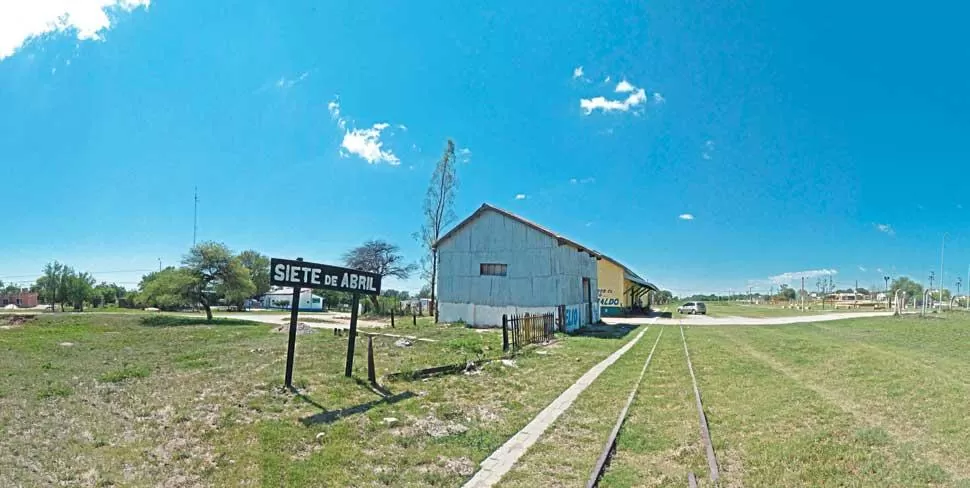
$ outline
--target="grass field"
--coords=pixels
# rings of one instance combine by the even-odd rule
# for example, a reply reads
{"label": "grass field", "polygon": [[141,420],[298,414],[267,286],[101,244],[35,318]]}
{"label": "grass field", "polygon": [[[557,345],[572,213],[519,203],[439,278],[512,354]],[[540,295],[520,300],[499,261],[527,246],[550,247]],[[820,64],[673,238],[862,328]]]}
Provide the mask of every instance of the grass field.
{"label": "grass field", "polygon": [[[733,302],[706,302],[709,317],[782,317],[811,315],[835,312],[830,304],[826,304],[824,309],[817,305],[810,310],[799,310],[776,305],[758,304],[749,304]],[[854,310],[846,309],[841,309],[837,312],[851,312]],[[676,305],[669,308],[676,314]],[[873,311],[870,309],[858,311]]]}
{"label": "grass field", "polygon": [[[301,396],[281,390],[287,336],[270,332],[271,326],[227,319],[206,325],[195,318],[130,314],[46,314],[0,332],[0,486],[366,486],[370,485],[457,486],[474,472],[479,462],[519,429],[586,370],[618,347],[625,338],[564,337],[538,354],[528,351],[506,364],[496,360],[474,371],[423,379],[382,379],[391,396],[384,399],[363,384],[366,377],[366,340],[358,342],[353,380],[343,377],[346,340],[327,331],[298,336],[295,377]],[[430,325],[426,319],[417,326],[403,327],[401,332],[435,337],[439,342],[396,346],[394,338],[375,338],[378,375],[500,356],[501,335],[456,327]]]}
{"label": "grass field", "polygon": [[[402,486],[460,486],[484,459],[589,368],[635,335],[567,336],[553,345],[519,355],[512,363],[492,362],[470,372],[423,379],[385,375],[480,358],[500,358],[500,334],[420,321],[389,332],[433,338],[439,342],[396,346],[394,338],[375,338],[377,369],[391,395],[384,399],[364,385],[366,340],[358,342],[354,379],[342,377],[346,339],[325,331],[298,337],[295,379],[301,395],[280,390],[286,338],[266,325],[232,319],[205,325],[193,318],[122,314],[43,315],[0,331],[0,486]],[[970,486],[970,417],[967,413],[970,382],[970,314],[954,313],[941,317],[871,318],[785,326],[687,327],[685,331],[721,470],[720,487],[831,486]],[[685,486],[688,471],[697,474],[703,486],[711,486],[679,329],[674,326],[650,326],[640,342],[589,386],[504,478],[501,486],[582,486],[659,333],[664,331],[619,440],[617,453],[602,481],[604,487]]]}
{"label": "grass field", "polygon": [[[970,394],[970,351],[964,346],[970,338],[970,319],[863,319],[807,325],[775,327],[691,328],[686,331],[721,470],[720,486],[970,486],[970,415],[966,415],[966,401]],[[687,471],[694,471],[703,482],[708,478],[690,384],[679,336],[672,333],[665,336],[627,424],[616,457],[601,486],[685,486]]]}

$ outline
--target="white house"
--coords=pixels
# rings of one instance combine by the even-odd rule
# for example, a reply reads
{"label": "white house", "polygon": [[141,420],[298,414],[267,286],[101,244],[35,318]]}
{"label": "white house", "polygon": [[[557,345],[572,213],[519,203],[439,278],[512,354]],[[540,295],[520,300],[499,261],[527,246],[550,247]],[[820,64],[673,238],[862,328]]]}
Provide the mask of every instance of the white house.
{"label": "white house", "polygon": [[[269,309],[289,309],[291,306],[293,292],[293,288],[282,288],[277,290],[272,290],[263,295],[260,299],[260,304],[262,308]],[[322,297],[313,294],[311,289],[302,289],[300,295],[299,311],[323,311],[325,303]]]}
{"label": "white house", "polygon": [[473,326],[496,326],[501,324],[502,315],[556,313],[560,305],[565,306],[565,330],[572,330],[600,320],[600,309],[596,296],[599,253],[514,214],[484,203],[479,209],[435,242],[439,261],[437,291],[439,319],[444,322],[462,321]]}

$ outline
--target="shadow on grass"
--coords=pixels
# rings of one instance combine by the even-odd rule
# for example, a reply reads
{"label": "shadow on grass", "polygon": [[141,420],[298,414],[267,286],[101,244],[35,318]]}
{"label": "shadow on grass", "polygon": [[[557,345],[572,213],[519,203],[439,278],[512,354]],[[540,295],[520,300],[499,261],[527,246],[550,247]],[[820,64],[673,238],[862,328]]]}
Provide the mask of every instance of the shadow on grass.
{"label": "shadow on grass", "polygon": [[153,315],[139,318],[141,325],[149,327],[174,327],[204,325],[230,326],[237,325],[258,325],[260,323],[246,320],[231,318],[213,318],[210,322],[203,317],[192,317],[161,315]]}
{"label": "shadow on grass", "polygon": [[479,369],[486,364],[498,358],[484,358],[477,360],[470,360],[465,363],[459,363],[433,367],[412,371],[404,371],[390,374],[386,377],[391,380],[410,381],[420,380],[432,377],[464,373],[465,372]]}
{"label": "shadow on grass", "polygon": [[575,337],[586,337],[612,339],[616,339],[624,337],[634,330],[640,325],[624,324],[609,325],[605,324],[595,324],[577,330],[572,332],[568,332],[567,335]]}
{"label": "shadow on grass", "polygon": [[303,394],[297,394],[297,397],[310,404],[325,411],[320,413],[299,419],[301,423],[306,426],[322,424],[330,424],[348,416],[366,412],[373,408],[383,404],[392,404],[418,396],[410,391],[406,391],[395,395],[385,396],[379,399],[338,410],[330,411],[326,411],[326,408]]}

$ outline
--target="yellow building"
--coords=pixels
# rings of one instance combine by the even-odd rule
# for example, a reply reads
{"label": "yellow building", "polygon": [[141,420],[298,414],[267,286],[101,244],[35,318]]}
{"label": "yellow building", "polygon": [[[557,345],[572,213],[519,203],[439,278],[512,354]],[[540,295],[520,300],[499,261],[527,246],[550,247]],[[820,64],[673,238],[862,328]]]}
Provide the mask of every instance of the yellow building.
{"label": "yellow building", "polygon": [[659,291],[657,287],[650,283],[622,264],[603,254],[601,259],[597,261],[597,271],[598,293],[601,315],[606,316],[620,315],[630,311],[635,308],[646,308],[650,305],[649,298],[649,291]]}

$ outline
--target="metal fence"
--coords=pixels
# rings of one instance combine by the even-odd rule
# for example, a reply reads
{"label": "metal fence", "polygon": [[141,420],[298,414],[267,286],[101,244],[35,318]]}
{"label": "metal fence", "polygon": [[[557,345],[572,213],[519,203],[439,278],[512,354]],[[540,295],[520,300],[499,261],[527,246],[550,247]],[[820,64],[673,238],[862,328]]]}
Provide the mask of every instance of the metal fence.
{"label": "metal fence", "polygon": [[537,315],[529,315],[528,313],[520,316],[516,315],[510,316],[503,314],[502,320],[503,334],[503,350],[508,352],[511,348],[516,350],[528,344],[552,341],[557,327],[556,315],[552,313]]}

